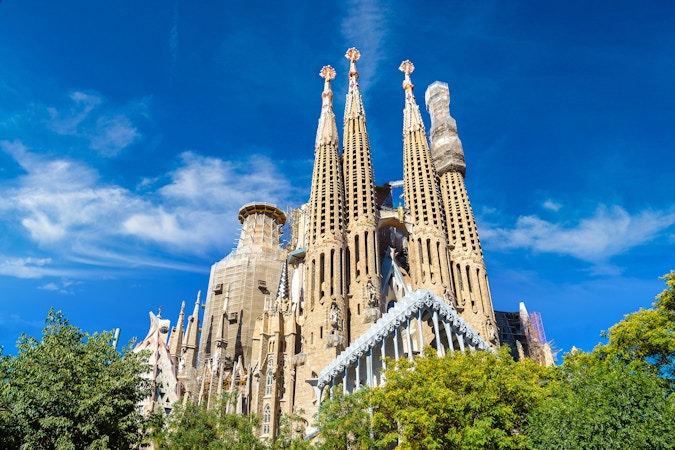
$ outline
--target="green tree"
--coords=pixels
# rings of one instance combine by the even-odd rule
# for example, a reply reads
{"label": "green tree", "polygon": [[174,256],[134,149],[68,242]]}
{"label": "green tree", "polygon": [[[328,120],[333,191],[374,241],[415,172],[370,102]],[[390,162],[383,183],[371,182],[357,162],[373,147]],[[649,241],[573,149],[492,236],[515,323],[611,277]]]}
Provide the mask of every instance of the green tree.
{"label": "green tree", "polygon": [[438,357],[433,349],[427,348],[424,355],[413,362],[403,359],[389,365],[384,386],[370,390],[361,390],[352,395],[342,396],[339,389],[333,394],[333,399],[323,404],[318,414],[319,440],[322,448],[364,449],[369,448],[389,448],[396,443],[400,449],[530,449],[528,438],[522,432],[527,413],[549,395],[548,384],[549,371],[530,360],[515,363],[506,347],[497,354],[490,352],[470,352]]}
{"label": "green tree", "polygon": [[208,410],[205,405],[195,405],[191,403],[176,406],[168,418],[166,442],[161,448],[179,450],[218,450],[222,449],[237,450],[265,449],[268,445],[256,436],[255,430],[259,425],[260,419],[254,415],[245,415],[227,412],[235,398],[225,395],[216,407]]}
{"label": "green tree", "polygon": [[595,353],[574,353],[566,356],[563,365],[559,368],[560,378],[552,387],[552,397],[534,410],[528,419],[527,433],[537,449],[573,449],[675,449],[675,405],[672,397],[668,397],[664,388],[664,380],[655,375],[644,363],[638,361],[622,364],[602,357]]}
{"label": "green tree", "polygon": [[341,385],[332,388],[331,393],[332,399],[323,403],[320,407],[317,415],[316,426],[321,431],[315,446],[320,449],[334,449],[338,450],[367,449],[375,447],[375,440],[371,437],[372,431],[372,417],[371,401],[373,392],[365,388],[360,389],[352,394],[344,395]]}
{"label": "green tree", "polygon": [[[23,334],[17,342],[18,352],[16,356],[3,358],[0,362],[2,381],[3,402],[0,406],[0,424],[3,428],[0,435],[13,437],[12,441],[3,443],[8,448],[41,449],[130,449],[140,442],[142,419],[135,406],[147,393],[141,389],[141,373],[147,368],[137,355],[129,351],[121,354],[111,345],[112,333],[106,332],[90,335],[69,324],[62,314],[51,309],[48,314],[41,341]],[[12,428],[6,429],[8,420],[13,424]]]}
{"label": "green tree", "polygon": [[629,314],[605,333],[609,343],[597,346],[591,353],[576,352],[566,355],[563,365],[559,367],[557,381],[552,385],[552,398],[539,405],[531,414],[527,431],[539,449],[611,449],[620,448],[643,449],[657,448],[662,449],[675,448],[675,401],[673,372],[675,361],[675,271],[665,276],[666,288],[657,298],[653,308]]}
{"label": "green tree", "polygon": [[626,315],[624,319],[609,329],[605,334],[608,339],[608,344],[600,346],[594,350],[598,355],[626,363],[633,361],[644,361],[657,373],[671,382],[671,389],[675,387],[675,270],[663,277],[666,283],[666,289],[657,296],[657,300],[653,304],[653,308],[645,309]]}
{"label": "green tree", "polygon": [[12,449],[20,447],[20,433],[15,420],[12,414],[12,409],[9,400],[9,385],[7,382],[9,371],[9,358],[2,355],[2,349],[0,346],[0,448],[7,449]]}
{"label": "green tree", "polygon": [[281,418],[281,425],[279,435],[272,445],[272,450],[308,450],[314,447],[309,442],[304,440],[304,438],[306,427],[306,421],[298,414],[284,414]]}

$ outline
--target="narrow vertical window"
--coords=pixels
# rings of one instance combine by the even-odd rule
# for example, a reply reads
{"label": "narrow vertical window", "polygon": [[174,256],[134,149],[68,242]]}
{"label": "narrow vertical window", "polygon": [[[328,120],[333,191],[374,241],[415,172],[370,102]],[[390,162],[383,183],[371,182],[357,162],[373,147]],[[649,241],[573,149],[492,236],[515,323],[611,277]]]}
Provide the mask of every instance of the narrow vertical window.
{"label": "narrow vertical window", "polygon": [[330,284],[330,296],[334,295],[334,291],[335,265],[335,250],[331,248],[330,261],[330,276],[329,280]]}
{"label": "narrow vertical window", "polygon": [[265,395],[268,396],[272,394],[274,378],[273,376],[273,372],[270,368],[267,373]]}
{"label": "narrow vertical window", "polygon": [[365,255],[364,255],[366,263],[365,265],[366,271],[366,276],[369,272],[369,268],[368,247],[368,233],[364,233],[364,251]]}
{"label": "narrow vertical window", "polygon": [[325,294],[324,290],[325,284],[325,270],[324,272],[325,264],[325,256],[323,253],[320,255],[319,268],[319,281],[320,285],[319,289],[321,299]]}
{"label": "narrow vertical window", "polygon": [[264,408],[263,415],[263,419],[262,434],[267,436],[270,432],[271,412],[271,408],[269,404],[266,404]]}

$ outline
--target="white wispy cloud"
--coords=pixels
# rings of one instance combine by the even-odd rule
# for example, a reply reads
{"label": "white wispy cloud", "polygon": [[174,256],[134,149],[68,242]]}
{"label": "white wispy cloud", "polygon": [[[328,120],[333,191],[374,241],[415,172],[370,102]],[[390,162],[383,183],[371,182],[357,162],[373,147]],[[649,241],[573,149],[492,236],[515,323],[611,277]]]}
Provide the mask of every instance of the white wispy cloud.
{"label": "white wispy cloud", "polygon": [[73,103],[69,108],[62,110],[52,107],[47,108],[50,118],[47,126],[57,133],[63,135],[69,135],[78,133],[78,127],[89,115],[96,107],[102,103],[102,99],[99,95],[76,91],[69,96]]}
{"label": "white wispy cloud", "polygon": [[264,201],[270,203],[278,203],[285,202],[291,189],[290,183],[268,157],[254,155],[245,161],[237,162],[202,156],[191,152],[185,152],[180,156],[182,164],[169,175],[171,181],[157,190],[163,201],[153,208],[133,215],[124,222],[123,227],[125,232],[151,241],[189,248],[194,246],[198,241],[208,237],[217,242],[221,242],[223,226],[223,214],[227,214],[228,222],[234,225],[234,217],[243,204],[255,201]]}
{"label": "white wispy cloud", "polygon": [[52,275],[55,273],[48,267],[52,260],[49,258],[18,257],[6,256],[4,257],[0,256],[0,275],[5,275],[20,278],[40,278],[46,275]]}
{"label": "white wispy cloud", "polygon": [[0,141],[0,149],[11,155],[26,173],[0,187],[0,222],[6,222],[10,228],[24,231],[24,238],[36,245],[38,250],[54,257],[45,259],[6,257],[0,264],[0,274],[26,278],[38,278],[45,275],[68,275],[55,266],[63,262],[102,267],[121,267],[138,266],[169,267],[180,270],[195,270],[190,264],[174,260],[189,255],[202,255],[213,249],[228,252],[238,225],[236,218],[238,210],[245,202],[260,201],[284,204],[289,197],[290,183],[268,158],[254,154],[244,161],[238,162],[186,152],[179,156],[176,169],[143,186],[141,193],[102,180],[98,172],[83,162],[65,158],[51,158],[35,153],[20,141]]}
{"label": "white wispy cloud", "polygon": [[573,223],[566,222],[558,223],[542,219],[535,215],[523,216],[518,218],[513,228],[494,227],[489,225],[481,229],[481,237],[494,249],[527,249],[537,252],[567,255],[592,263],[601,263],[632,248],[649,242],[675,224],[675,212],[669,212],[645,210],[632,215],[620,206],[610,206],[600,205],[592,216]]}
{"label": "white wispy cloud", "polygon": [[341,25],[341,31],[347,46],[358,48],[364,57],[359,61],[358,68],[362,78],[369,81],[360,89],[365,92],[369,86],[374,85],[378,78],[378,67],[386,58],[386,40],[388,32],[388,11],[386,3],[375,0],[348,0],[346,4],[345,16]]}
{"label": "white wispy cloud", "polygon": [[54,282],[51,282],[44,285],[38,287],[38,289],[52,291],[58,291],[59,289],[58,285]]}
{"label": "white wispy cloud", "polygon": [[145,105],[143,101],[134,101],[123,107],[121,112],[107,106],[103,97],[95,93],[88,93],[80,91],[75,91],[70,95],[71,105],[60,109],[55,107],[47,108],[48,114],[47,127],[59,135],[74,136],[86,139],[89,143],[89,148],[106,157],[115,157],[123,150],[139,140],[143,136],[128,115],[137,113],[142,116],[144,112]]}
{"label": "white wispy cloud", "polygon": [[91,148],[97,151],[104,156],[115,156],[120,153],[123,149],[129,146],[139,138],[140,134],[136,127],[133,126],[129,118],[123,115],[118,115],[114,116],[105,116],[98,119],[96,123],[95,133],[93,133],[89,136]]}
{"label": "white wispy cloud", "polygon": [[562,204],[556,202],[550,199],[547,199],[542,205],[545,209],[556,212],[560,210],[562,208]]}
{"label": "white wispy cloud", "polygon": [[53,281],[38,287],[38,289],[50,291],[57,292],[61,294],[72,294],[75,292],[73,288],[75,286],[83,284],[83,283],[78,281],[64,280],[58,281]]}

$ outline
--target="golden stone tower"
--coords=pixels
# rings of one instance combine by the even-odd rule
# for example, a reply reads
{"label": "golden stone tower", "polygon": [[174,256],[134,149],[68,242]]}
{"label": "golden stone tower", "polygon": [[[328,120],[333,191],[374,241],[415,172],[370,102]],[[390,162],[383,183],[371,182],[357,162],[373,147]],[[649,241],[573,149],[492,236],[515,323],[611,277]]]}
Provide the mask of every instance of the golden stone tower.
{"label": "golden stone tower", "polygon": [[[343,183],[339,155],[338,134],[332,100],[331,80],[335,79],[335,69],[326,65],[319,74],[324,80],[321,111],[315,142],[315,158],[308,212],[308,236],[305,260],[305,292],[301,318],[302,334],[302,353],[307,355],[306,362],[298,367],[298,379],[305,380],[315,378],[322,368],[338,355],[347,345],[345,262],[345,232]],[[297,390],[296,399],[313,414],[316,401],[310,388]]]}
{"label": "golden stone tower", "polygon": [[361,57],[358,50],[350,48],[345,56],[350,60],[349,77],[349,86],[346,98],[344,117],[343,152],[343,167],[345,194],[345,215],[347,219],[347,263],[346,272],[348,289],[349,329],[349,337],[355,339],[381,316],[381,279],[379,269],[378,225],[379,213],[375,200],[375,188],[371,154],[363,102],[358,83],[358,74],[355,63]]}
{"label": "golden stone tower", "polygon": [[405,75],[403,86],[405,93],[405,102],[403,127],[404,187],[406,205],[412,217],[413,229],[409,237],[408,253],[413,289],[428,288],[437,295],[444,297],[447,301],[451,301],[452,293],[448,267],[448,247],[445,230],[445,222],[435,169],[433,165],[422,118],[414,96],[410,75],[415,68],[410,61],[404,61],[399,68]]}
{"label": "golden stone tower", "polygon": [[425,99],[431,118],[431,148],[435,167],[440,179],[440,186],[447,225],[447,238],[451,248],[450,257],[451,263],[450,270],[454,284],[456,299],[456,307],[468,323],[483,336],[491,342],[496,343],[497,335],[494,313],[484,260],[474,217],[464,181],[466,169],[462,145],[457,133],[456,121],[451,117],[449,109],[450,93],[446,83],[434,82],[427,89]]}

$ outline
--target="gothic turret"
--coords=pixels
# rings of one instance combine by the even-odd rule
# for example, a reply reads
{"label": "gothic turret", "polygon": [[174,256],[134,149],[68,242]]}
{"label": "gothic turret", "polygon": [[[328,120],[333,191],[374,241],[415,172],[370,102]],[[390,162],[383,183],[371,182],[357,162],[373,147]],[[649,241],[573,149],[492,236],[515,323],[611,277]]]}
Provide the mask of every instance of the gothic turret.
{"label": "gothic turret", "polygon": [[199,310],[201,305],[200,300],[201,292],[199,290],[192,315],[188,317],[184,335],[180,338],[180,355],[178,358],[178,365],[177,376],[181,383],[184,394],[183,400],[187,401],[196,397],[199,387],[197,383],[197,359],[199,332]]}
{"label": "gothic turret", "polygon": [[139,403],[140,412],[145,415],[158,411],[169,414],[180,395],[180,391],[176,373],[176,366],[173,361],[166,342],[171,321],[161,318],[160,314],[155,315],[150,311],[150,326],[147,336],[133,348],[134,353],[147,352],[150,370],[141,375],[153,388],[148,396]]}
{"label": "gothic turret", "polygon": [[172,328],[168,346],[170,354],[175,365],[178,366],[178,361],[181,355],[182,340],[184,331],[183,329],[185,313],[184,315],[185,303],[183,300],[181,307],[178,320],[176,326]]}
{"label": "gothic turret", "polygon": [[447,224],[447,239],[451,246],[451,271],[455,286],[456,306],[468,323],[488,341],[496,345],[497,339],[494,314],[486,270],[475,221],[464,181],[466,169],[462,144],[458,136],[456,124],[449,111],[450,94],[447,83],[435,82],[429,86],[425,95],[426,105],[431,117],[431,147],[434,164],[440,179],[440,187]]}
{"label": "gothic turret", "polygon": [[344,117],[343,152],[343,169],[345,185],[345,212],[347,220],[347,239],[348,251],[346,272],[349,297],[348,301],[350,322],[349,332],[351,342],[381,316],[381,280],[379,270],[379,252],[377,234],[377,227],[379,215],[376,207],[374,178],[369,140],[366,128],[366,120],[362,97],[358,83],[359,74],[356,68],[356,62],[360,57],[359,51],[352,47],[345,55],[350,61],[348,93],[346,97]]}
{"label": "gothic turret", "polygon": [[181,363],[188,367],[196,368],[198,343],[199,335],[199,315],[201,291],[198,291],[197,298],[194,307],[193,314],[189,316],[184,338],[182,345],[182,356],[184,361]]}
{"label": "gothic turret", "polygon": [[452,299],[452,286],[449,278],[448,251],[442,203],[439,192],[436,173],[432,161],[425,130],[419,107],[416,102],[410,77],[415,67],[410,61],[404,61],[399,68],[405,75],[403,86],[405,93],[405,101],[403,131],[404,149],[404,187],[405,201],[413,222],[413,229],[409,237],[408,251],[413,289],[427,288],[448,301]]}

